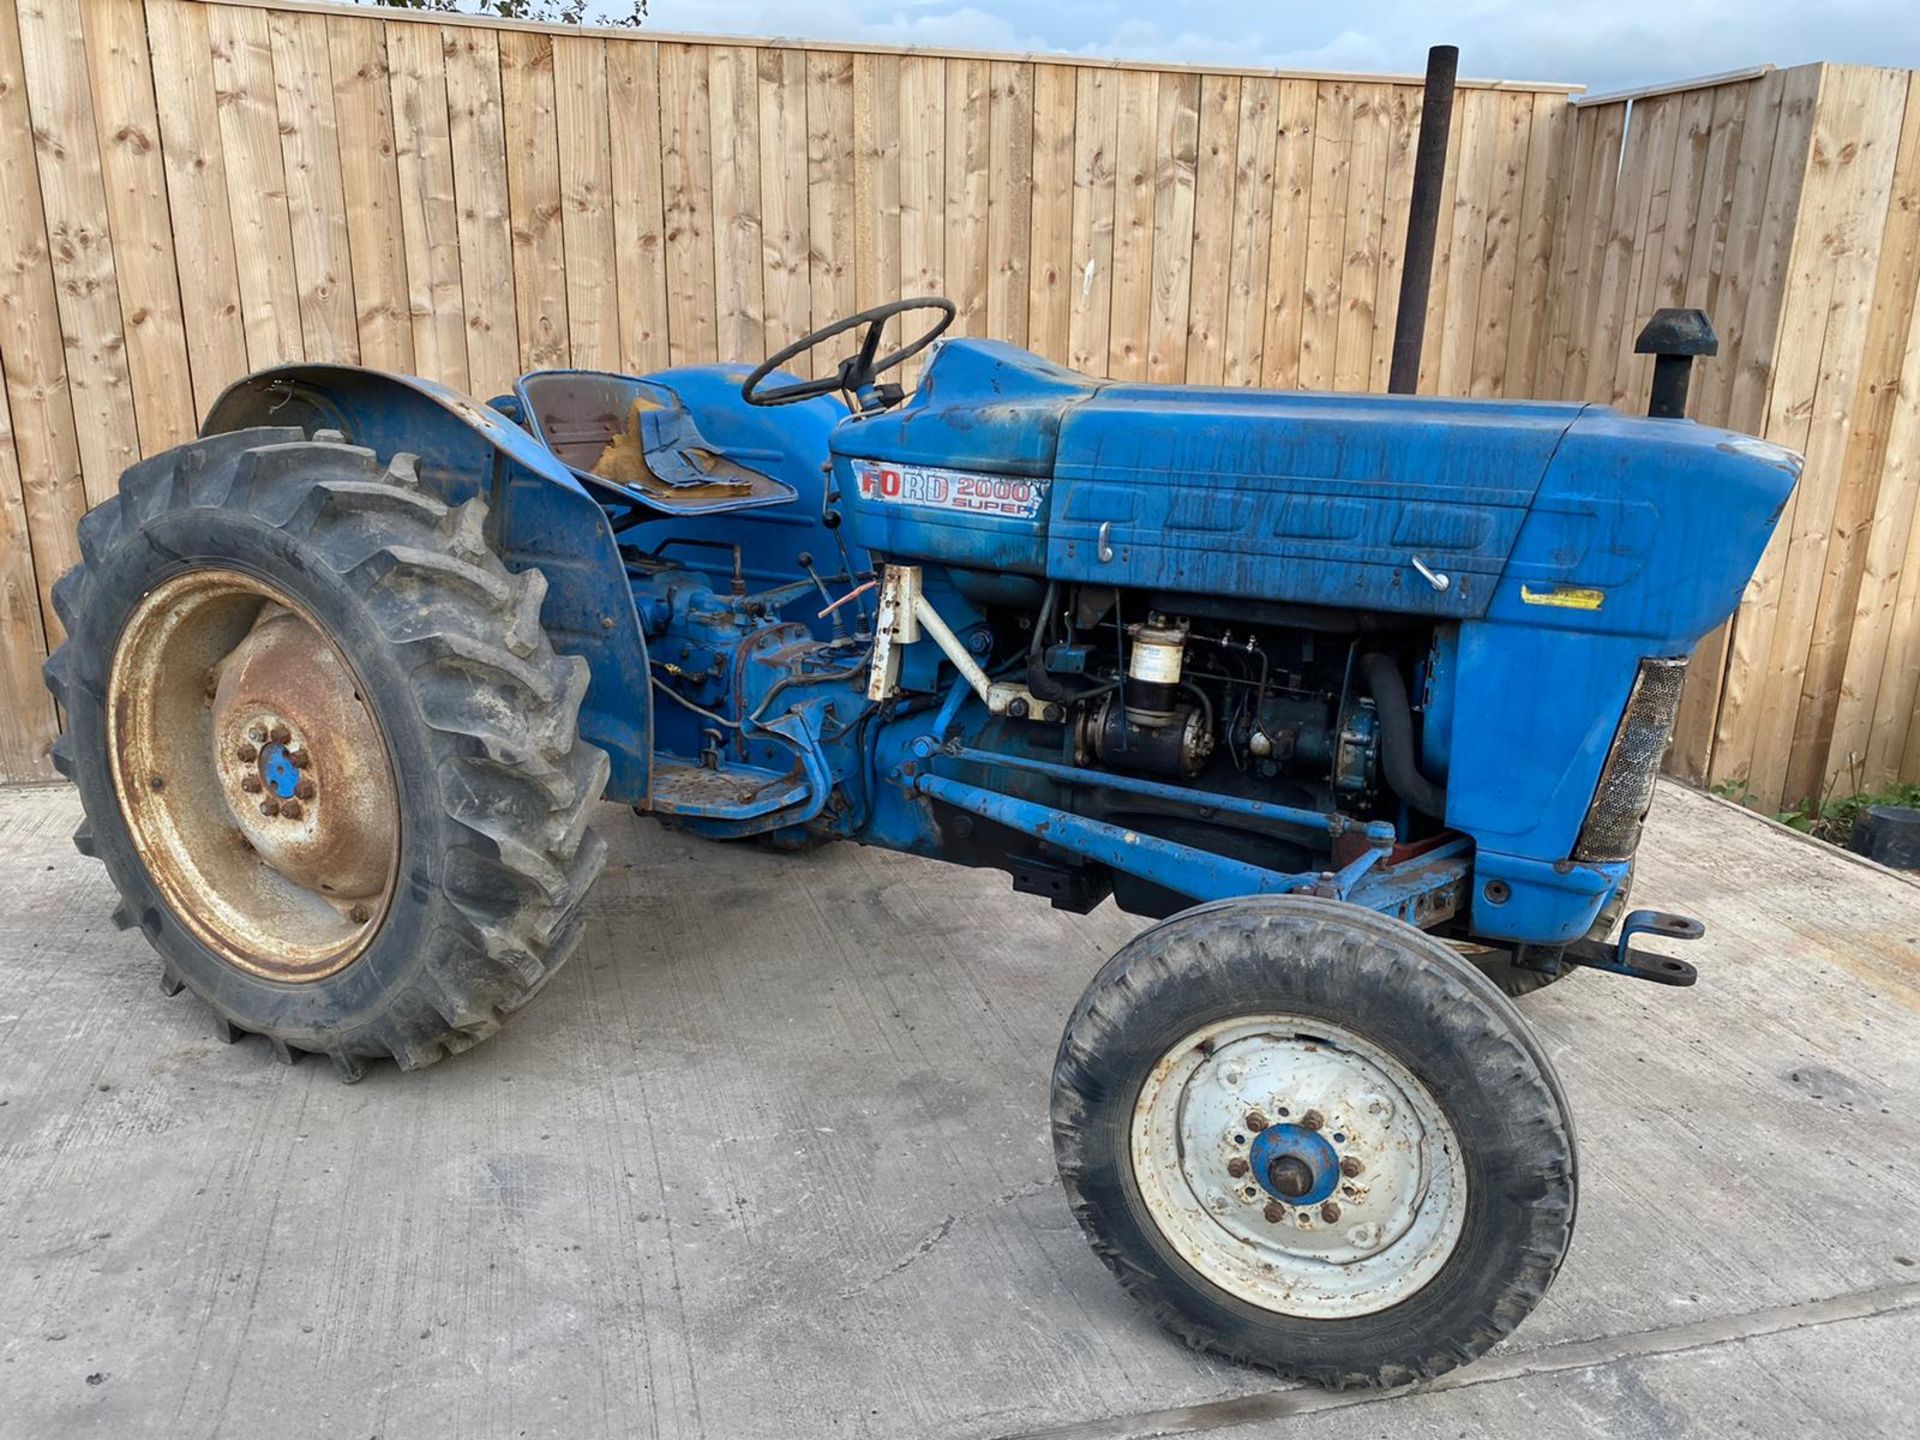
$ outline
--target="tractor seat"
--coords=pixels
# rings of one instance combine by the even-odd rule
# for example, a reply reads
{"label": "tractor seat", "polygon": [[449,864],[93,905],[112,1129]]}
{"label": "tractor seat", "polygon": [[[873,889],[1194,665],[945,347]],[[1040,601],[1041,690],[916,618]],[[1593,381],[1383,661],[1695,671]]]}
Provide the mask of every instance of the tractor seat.
{"label": "tractor seat", "polygon": [[791,486],[730,458],[702,435],[688,408],[670,387],[630,377],[589,371],[547,371],[523,376],[516,389],[535,436],[591,489],[615,489],[623,497],[665,514],[693,515],[787,503],[796,497]]}

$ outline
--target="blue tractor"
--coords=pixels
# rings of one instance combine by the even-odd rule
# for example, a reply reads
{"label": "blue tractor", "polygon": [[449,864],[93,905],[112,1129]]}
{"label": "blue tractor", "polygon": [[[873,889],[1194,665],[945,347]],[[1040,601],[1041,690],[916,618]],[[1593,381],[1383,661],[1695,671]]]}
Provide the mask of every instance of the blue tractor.
{"label": "blue tractor", "polygon": [[[603,797],[709,839],[797,848],[839,838],[1008,873],[1015,889],[1077,913],[1107,901],[1156,921],[1103,967],[1068,1020],[1055,1063],[1051,1125],[1066,1199],[1104,1262],[1170,1328],[1196,1345],[1328,1385],[1399,1383],[1451,1369],[1507,1335],[1542,1297],[1570,1243],[1577,1191],[1573,1129],[1560,1083],[1511,998],[1577,966],[1685,985],[1692,967],[1636,949],[1637,936],[1697,936],[1697,921],[1624,907],[1638,839],[1694,642],[1731,614],[1799,472],[1795,455],[1676,417],[1689,344],[1661,356],[1656,419],[1591,406],[1187,388],[1099,381],[994,341],[940,338],[954,307],[934,298],[882,306],[810,335],[759,367],[697,366],[645,376],[539,371],[485,406],[427,381],[330,364],[279,367],[232,386],[193,443],[137,464],[80,529],[84,559],[54,594],[69,637],[46,669],[70,725],[55,757],[85,800],[79,848],[102,860],[172,992],[194,990],[228,1038],[256,1033],[284,1060],[324,1053],[349,1081],[376,1057],[419,1068],[490,1036],[574,950],[603,850],[588,822]],[[838,340],[850,354],[803,380],[782,367]]]}

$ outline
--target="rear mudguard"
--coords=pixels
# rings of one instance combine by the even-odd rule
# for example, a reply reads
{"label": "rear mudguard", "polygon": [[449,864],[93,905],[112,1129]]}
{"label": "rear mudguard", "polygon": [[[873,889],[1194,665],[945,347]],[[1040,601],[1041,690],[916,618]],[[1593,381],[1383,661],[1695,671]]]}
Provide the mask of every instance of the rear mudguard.
{"label": "rear mudguard", "polygon": [[200,432],[205,436],[260,425],[296,425],[309,432],[333,429],[384,458],[401,451],[416,454],[422,485],[449,506],[480,496],[489,503],[489,536],[509,570],[540,569],[549,583],[542,619],[558,652],[585,657],[592,675],[579,718],[582,736],[607,751],[613,766],[606,798],[640,806],[648,800],[652,748],[651,701],[646,643],[606,513],[563,463],[498,411],[433,381],[345,365],[297,364],[261,371],[235,383],[214,403]]}

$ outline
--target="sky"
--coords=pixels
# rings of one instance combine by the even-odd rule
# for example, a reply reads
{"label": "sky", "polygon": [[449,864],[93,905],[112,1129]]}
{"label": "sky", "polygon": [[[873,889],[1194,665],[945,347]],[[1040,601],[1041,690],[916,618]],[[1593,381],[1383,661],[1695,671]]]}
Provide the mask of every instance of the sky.
{"label": "sky", "polygon": [[650,0],[648,29],[903,44],[1298,69],[1417,74],[1431,43],[1458,44],[1462,76],[1584,83],[1594,93],[1771,63],[1782,65],[1824,60],[1920,68],[1920,0],[1462,0],[1187,0],[858,0]]}

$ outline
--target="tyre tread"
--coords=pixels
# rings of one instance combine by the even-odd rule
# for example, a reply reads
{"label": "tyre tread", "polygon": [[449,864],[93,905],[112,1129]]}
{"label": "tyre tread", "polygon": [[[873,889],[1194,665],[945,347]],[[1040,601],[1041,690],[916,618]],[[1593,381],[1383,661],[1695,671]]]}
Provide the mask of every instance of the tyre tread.
{"label": "tyre tread", "polygon": [[[369,1058],[387,1058],[415,1070],[485,1039],[550,980],[580,942],[586,896],[605,863],[605,848],[588,824],[610,772],[606,754],[578,738],[578,716],[589,678],[585,661],[556,653],[538,618],[547,587],[539,572],[511,573],[485,542],[486,502],[447,506],[421,488],[416,457],[401,453],[383,464],[369,449],[265,427],[196,441],[130,468],[117,495],[87,514],[80,527],[83,560],[54,586],[56,609],[73,633],[94,589],[91,579],[144,519],[189,505],[241,506],[263,521],[302,539],[309,554],[351,588],[395,652],[404,655],[416,704],[431,726],[445,818],[463,839],[445,869],[453,922],[433,929],[425,962],[373,1019],[322,1047],[344,1082],[358,1081]],[[45,664],[56,697],[70,693],[78,666],[70,639]],[[216,1011],[216,1033],[229,1043],[250,1030],[244,1020],[202,993]],[[274,1056],[290,1064],[304,1051],[300,1036],[267,1035]],[[56,769],[73,778],[73,747],[64,735],[52,752]],[[431,634],[409,634],[410,619],[424,609],[440,622]],[[92,854],[92,824],[84,821],[75,843]],[[463,896],[459,888],[483,875],[485,896]],[[405,604],[394,603],[395,576],[404,577]],[[132,923],[132,907],[124,900],[115,912]],[[183,978],[163,962],[166,985]]]}

